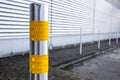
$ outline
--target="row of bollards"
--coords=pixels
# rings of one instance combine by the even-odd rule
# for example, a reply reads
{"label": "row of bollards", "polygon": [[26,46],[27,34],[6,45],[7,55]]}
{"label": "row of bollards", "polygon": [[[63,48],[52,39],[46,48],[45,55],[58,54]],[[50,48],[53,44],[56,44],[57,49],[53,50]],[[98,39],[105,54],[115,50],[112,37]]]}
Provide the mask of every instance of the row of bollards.
{"label": "row of bollards", "polygon": [[[82,49],[83,51],[82,43],[83,45],[82,38],[82,28],[80,28],[80,55],[82,55]],[[101,37],[100,31],[99,29],[98,33],[98,37],[97,35],[98,40],[97,44],[98,42],[97,46],[97,49],[100,50],[101,48],[101,42],[100,35]],[[120,43],[119,42],[119,35],[118,37],[119,33],[118,31],[116,34],[116,44]],[[109,35],[109,42],[108,43],[110,47],[111,45],[112,40],[111,36],[111,32]],[[92,41],[94,41],[93,39]]]}

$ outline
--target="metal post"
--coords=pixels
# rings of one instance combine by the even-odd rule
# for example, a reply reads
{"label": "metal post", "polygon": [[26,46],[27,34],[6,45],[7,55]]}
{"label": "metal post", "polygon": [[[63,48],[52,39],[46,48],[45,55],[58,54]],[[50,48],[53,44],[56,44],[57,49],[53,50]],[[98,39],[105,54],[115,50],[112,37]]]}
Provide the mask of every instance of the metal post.
{"label": "metal post", "polygon": [[112,0],[112,4],[111,17],[111,24],[109,32],[109,46],[111,46],[111,34],[112,30],[111,32],[112,28],[112,21],[113,17],[112,19],[113,13],[113,0]]}
{"label": "metal post", "polygon": [[109,34],[109,46],[111,46],[111,31]]}
{"label": "metal post", "polygon": [[98,49],[100,49],[100,29],[98,32]]}
{"label": "metal post", "polygon": [[82,28],[80,28],[80,56],[82,53]]}
{"label": "metal post", "polygon": [[116,34],[116,44],[118,44],[118,31]]}
{"label": "metal post", "polygon": [[[52,50],[53,49],[52,38],[53,40],[53,36],[52,33],[53,35],[52,31],[53,27],[52,25],[53,23],[51,23],[51,25],[50,30],[51,28],[50,32],[50,36],[49,40],[50,44],[49,45],[49,49]],[[52,10],[53,12],[52,8],[53,10],[53,0],[51,0],[51,5],[50,3],[51,7],[51,17],[52,17],[53,14]],[[50,17],[51,22],[53,22],[52,19],[54,18],[51,18]]]}
{"label": "metal post", "polygon": [[42,4],[32,3],[30,6],[30,80],[48,80],[48,6],[46,4]]}

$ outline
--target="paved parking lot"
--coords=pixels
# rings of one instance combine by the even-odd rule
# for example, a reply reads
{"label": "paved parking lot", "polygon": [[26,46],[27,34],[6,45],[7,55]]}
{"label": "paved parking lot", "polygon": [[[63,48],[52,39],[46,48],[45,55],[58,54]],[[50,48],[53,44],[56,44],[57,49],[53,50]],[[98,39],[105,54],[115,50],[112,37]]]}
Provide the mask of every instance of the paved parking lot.
{"label": "paved parking lot", "polygon": [[76,64],[74,64],[74,67],[71,71],[75,73],[79,73],[93,78],[96,80],[120,80],[120,48],[113,50],[104,54],[102,54],[94,58],[88,60],[84,62]]}

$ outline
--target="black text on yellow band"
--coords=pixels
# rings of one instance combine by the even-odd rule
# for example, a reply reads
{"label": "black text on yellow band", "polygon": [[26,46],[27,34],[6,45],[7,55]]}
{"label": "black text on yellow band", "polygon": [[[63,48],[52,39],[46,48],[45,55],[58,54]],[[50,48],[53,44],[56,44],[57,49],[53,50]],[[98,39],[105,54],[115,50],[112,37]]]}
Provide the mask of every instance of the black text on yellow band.
{"label": "black text on yellow band", "polygon": [[30,40],[48,40],[48,21],[30,21]]}
{"label": "black text on yellow band", "polygon": [[48,72],[48,54],[42,55],[32,55],[31,53],[30,58],[30,64],[29,62],[30,68],[30,72],[33,74],[42,74]]}

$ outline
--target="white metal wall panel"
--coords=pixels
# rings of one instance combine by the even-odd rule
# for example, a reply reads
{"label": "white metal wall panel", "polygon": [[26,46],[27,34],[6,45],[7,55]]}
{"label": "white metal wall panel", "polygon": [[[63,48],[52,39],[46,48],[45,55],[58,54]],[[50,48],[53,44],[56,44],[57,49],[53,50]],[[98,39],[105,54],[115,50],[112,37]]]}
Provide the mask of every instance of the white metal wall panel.
{"label": "white metal wall panel", "polygon": [[[49,44],[51,47],[62,46],[71,44],[75,44],[80,43],[80,29],[82,29],[82,42],[86,42],[94,40],[92,39],[97,40],[99,30],[100,32],[100,39],[107,39],[110,37],[115,38],[116,32],[119,32],[120,30],[120,9],[118,9],[118,7],[111,6],[113,5],[111,4],[105,0],[0,0],[0,44],[3,46],[0,46],[0,53],[5,53],[22,51],[30,49],[29,48],[29,42],[28,38],[29,34],[29,9],[30,3],[36,2],[39,3],[47,3],[49,6],[49,18],[50,28],[49,32],[50,36]],[[111,31],[111,37],[110,34],[109,34]],[[116,5],[116,4],[117,3],[113,4]],[[11,43],[9,42],[10,40],[11,42]],[[24,43],[26,44],[21,44]],[[15,45],[17,44],[18,46]],[[21,46],[23,45],[24,47]],[[112,10],[113,8],[113,12]],[[25,47],[26,45],[26,49]]]}
{"label": "white metal wall panel", "polygon": [[[113,28],[112,26],[112,32],[119,32],[120,30],[120,9],[116,8],[118,7],[113,7],[113,19],[112,17],[113,21],[112,19],[112,24]],[[114,4],[115,6],[115,2],[113,2]]]}
{"label": "white metal wall panel", "polygon": [[113,34],[120,31],[120,14],[119,16],[120,12],[120,9],[117,7],[113,6],[113,5],[118,5],[118,3],[116,4],[116,1],[115,3],[116,0],[112,0],[112,3],[111,4],[105,0],[96,0],[96,12],[95,17],[96,15],[95,20],[95,33],[98,33],[99,30],[101,33],[113,33]]}
{"label": "white metal wall panel", "polygon": [[23,52],[24,54],[24,51],[28,51],[29,49],[29,38],[28,40],[29,32],[29,19],[30,4],[34,2],[41,3],[43,3],[50,4],[50,0],[0,0],[0,57],[4,57],[12,54],[20,52],[20,53]]}
{"label": "white metal wall panel", "polygon": [[29,16],[30,11],[29,13],[30,8],[30,4],[34,2],[39,3],[45,3],[49,4],[50,2],[50,0],[1,0],[0,3],[0,39],[5,39],[20,38],[28,38],[29,34],[29,20],[30,14]]}
{"label": "white metal wall panel", "polygon": [[91,34],[93,29],[92,24],[93,11],[92,11],[91,7],[90,0],[52,0],[51,5],[51,12],[50,19],[51,17],[50,23],[51,27],[50,28],[50,46],[54,47],[57,46],[62,46],[71,44],[75,44],[80,43],[80,32],[82,28],[82,34]]}
{"label": "white metal wall panel", "polygon": [[91,25],[90,24],[91,15],[90,14],[90,9],[89,9],[90,7],[89,0],[75,0],[77,1],[71,0],[52,0],[52,11],[51,16],[52,20],[50,24],[52,25],[51,28],[51,34],[52,36],[67,35],[71,35],[71,34],[73,35],[80,34],[80,28],[82,28],[84,34],[85,33],[91,33],[92,29]]}
{"label": "white metal wall panel", "polygon": [[96,27],[95,33],[98,33],[99,30],[101,33],[109,33],[110,31],[112,20],[112,5],[104,0],[96,0],[96,6],[95,10],[96,12],[95,17],[96,15],[95,20],[96,24],[95,22],[95,29]]}
{"label": "white metal wall panel", "polygon": [[[87,34],[92,33],[93,29],[95,29],[95,33],[97,33],[99,28],[103,34],[104,33],[108,33],[109,32],[109,28],[111,25],[111,15],[112,15],[111,11],[112,5],[107,2],[104,0],[96,0],[95,13],[95,28],[93,28],[93,23],[92,21],[94,17],[93,14],[94,13],[93,10],[94,9],[93,4],[95,0],[75,0],[77,1],[71,0],[19,0],[21,1],[15,0],[1,0],[0,3],[0,11],[1,9],[0,16],[0,38],[2,39],[9,36],[10,37],[18,37],[20,38],[24,37],[28,37],[29,33],[29,4],[33,2],[44,3],[48,3],[50,7],[49,9],[49,13],[50,27],[51,25],[50,32],[50,36],[58,36],[71,35],[72,34],[76,35],[80,34],[80,28],[82,28],[82,32],[83,34]],[[119,18],[115,18],[114,16],[113,20],[114,19],[113,25],[119,26],[118,21],[119,23]],[[117,30],[117,28],[115,28],[112,30]],[[102,30],[101,29],[105,28],[106,29]],[[115,6],[114,10],[116,8]],[[116,10],[118,11],[118,9]],[[116,12],[118,13],[120,12]]]}

